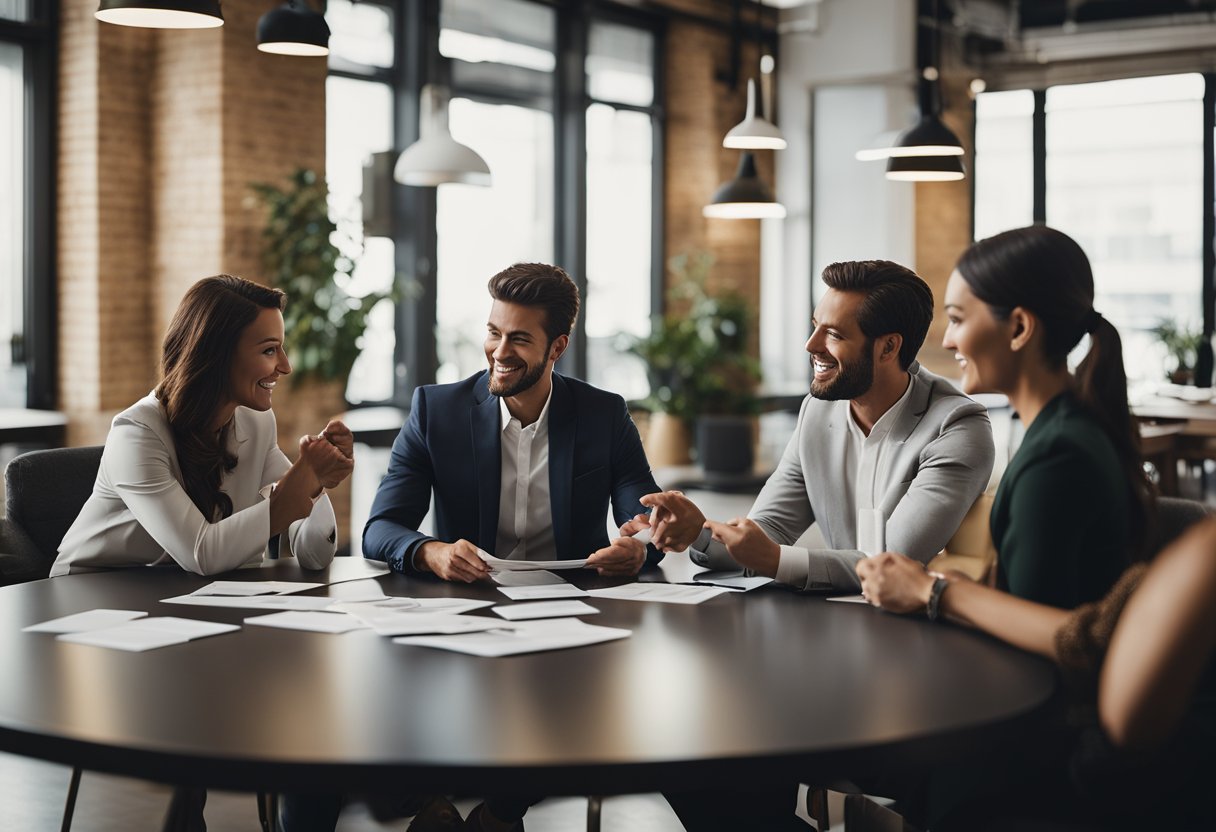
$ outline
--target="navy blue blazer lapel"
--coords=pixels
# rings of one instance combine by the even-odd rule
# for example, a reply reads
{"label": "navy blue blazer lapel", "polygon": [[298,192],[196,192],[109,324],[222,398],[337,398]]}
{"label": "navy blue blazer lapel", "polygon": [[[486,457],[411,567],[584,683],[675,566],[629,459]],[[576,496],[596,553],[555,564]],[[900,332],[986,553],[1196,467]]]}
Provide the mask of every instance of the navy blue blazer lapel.
{"label": "navy blue blazer lapel", "polygon": [[561,375],[552,373],[553,389],[550,401],[548,419],[549,449],[549,485],[555,549],[557,558],[584,557],[590,553],[576,553],[571,551],[571,490],[573,479],[574,452],[577,424],[577,417],[570,391]]}
{"label": "navy blue blazer lapel", "polygon": [[474,543],[493,555],[497,536],[501,481],[501,426],[499,398],[488,392],[488,371],[478,381],[474,389],[475,404],[470,415],[471,435],[474,454],[478,508],[478,538]]}

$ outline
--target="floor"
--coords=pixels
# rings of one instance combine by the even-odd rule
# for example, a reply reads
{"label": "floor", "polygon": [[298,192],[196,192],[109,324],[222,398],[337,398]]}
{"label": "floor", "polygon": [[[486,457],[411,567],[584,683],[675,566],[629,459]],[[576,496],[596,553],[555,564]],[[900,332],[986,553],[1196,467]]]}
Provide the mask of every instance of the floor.
{"label": "floor", "polygon": [[[76,832],[134,832],[141,830],[159,831],[170,793],[168,787],[131,779],[87,772],[82,777],[72,829]],[[51,832],[59,829],[71,770],[63,766],[0,753],[0,831]],[[601,822],[602,832],[681,832],[684,828],[660,794],[613,796],[604,800]],[[210,832],[259,829],[254,796],[245,793],[213,792],[208,795],[206,818]],[[585,828],[587,801],[583,798],[552,798],[529,810],[526,821],[527,832],[566,832]],[[381,825],[360,805],[348,806],[339,823],[338,832],[404,832],[409,822],[405,820]],[[830,807],[833,818],[842,818],[842,806],[839,795]],[[477,801],[464,801],[457,805],[465,815]],[[844,830],[843,825],[833,823],[832,830]]]}

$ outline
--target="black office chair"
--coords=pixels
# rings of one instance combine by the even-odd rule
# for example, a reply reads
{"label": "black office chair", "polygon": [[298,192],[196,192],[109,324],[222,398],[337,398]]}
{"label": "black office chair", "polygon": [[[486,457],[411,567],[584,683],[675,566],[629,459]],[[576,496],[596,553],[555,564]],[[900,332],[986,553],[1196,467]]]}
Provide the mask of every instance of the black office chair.
{"label": "black office chair", "polygon": [[1177,538],[1191,526],[1209,516],[1212,511],[1203,503],[1188,499],[1172,497],[1160,497],[1157,502],[1157,517],[1148,549],[1150,554],[1154,556]]}
{"label": "black office chair", "polygon": [[10,531],[15,543],[13,570],[27,580],[46,578],[57,555],[59,544],[92,492],[100,464],[103,446],[84,447],[34,451],[19,455],[10,462],[5,471],[5,487],[7,520],[16,528]]}

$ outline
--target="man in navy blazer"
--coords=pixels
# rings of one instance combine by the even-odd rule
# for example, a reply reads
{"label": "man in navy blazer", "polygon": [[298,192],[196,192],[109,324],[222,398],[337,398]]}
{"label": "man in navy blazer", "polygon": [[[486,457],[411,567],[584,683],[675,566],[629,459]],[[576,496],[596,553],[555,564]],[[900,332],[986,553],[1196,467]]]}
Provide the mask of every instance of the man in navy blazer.
{"label": "man in navy blazer", "polygon": [[[393,445],[389,470],[378,490],[362,537],[365,557],[385,561],[396,571],[433,574],[448,580],[474,581],[489,574],[477,548],[499,557],[535,560],[591,558],[588,565],[606,574],[635,574],[648,559],[657,560],[662,553],[628,537],[608,538],[605,521],[610,501],[618,526],[645,510],[638,498],[657,490],[636,429],[622,397],[552,371],[567,346],[579,304],[577,287],[561,268],[542,264],[516,264],[489,280],[492,303],[485,346],[489,369],[457,383],[422,386],[415,391],[408,420]],[[417,531],[434,494],[434,538]]]}

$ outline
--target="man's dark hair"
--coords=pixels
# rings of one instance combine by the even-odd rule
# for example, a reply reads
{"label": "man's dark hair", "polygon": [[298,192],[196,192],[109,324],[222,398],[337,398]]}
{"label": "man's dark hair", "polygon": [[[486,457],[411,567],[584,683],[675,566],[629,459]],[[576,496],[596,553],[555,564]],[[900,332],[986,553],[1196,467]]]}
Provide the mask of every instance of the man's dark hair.
{"label": "man's dark hair", "polygon": [[899,333],[902,337],[899,359],[901,369],[907,370],[915,358],[926,337],[933,314],[934,299],[931,289],[915,272],[894,262],[882,260],[836,262],[826,267],[822,275],[823,282],[833,290],[863,293],[865,297],[858,311],[858,323],[863,334],[871,340],[889,333]]}
{"label": "man's dark hair", "polygon": [[488,289],[492,297],[498,301],[545,309],[544,328],[550,344],[560,335],[570,335],[579,311],[579,296],[577,286],[564,270],[554,265],[535,263],[517,263],[498,273],[489,280]]}

